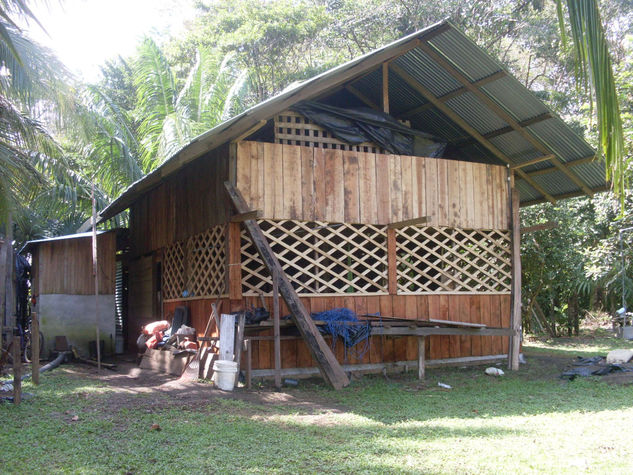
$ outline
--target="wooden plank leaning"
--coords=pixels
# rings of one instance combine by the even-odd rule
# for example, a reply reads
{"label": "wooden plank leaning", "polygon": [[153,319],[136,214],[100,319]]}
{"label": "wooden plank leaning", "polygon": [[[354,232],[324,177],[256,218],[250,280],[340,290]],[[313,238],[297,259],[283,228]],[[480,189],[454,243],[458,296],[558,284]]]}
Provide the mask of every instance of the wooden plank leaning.
{"label": "wooden plank leaning", "polygon": [[[245,220],[244,224],[262,260],[271,274],[277,271],[279,278],[279,292],[289,308],[294,321],[309,349],[313,357],[317,363],[325,380],[336,389],[341,389],[349,384],[349,379],[333,353],[319,332],[314,322],[297,295],[289,281],[258,224],[255,220]],[[237,188],[227,181],[225,186],[237,212],[244,213],[251,211]]]}

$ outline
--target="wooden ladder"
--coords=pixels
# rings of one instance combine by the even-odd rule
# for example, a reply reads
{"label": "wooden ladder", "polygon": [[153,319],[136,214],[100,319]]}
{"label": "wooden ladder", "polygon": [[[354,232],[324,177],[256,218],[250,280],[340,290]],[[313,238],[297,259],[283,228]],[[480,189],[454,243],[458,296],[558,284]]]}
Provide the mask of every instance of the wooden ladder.
{"label": "wooden ladder", "polygon": [[[277,259],[256,220],[246,218],[243,222],[259,254],[272,276],[278,274],[279,292],[289,308],[294,321],[309,349],[313,357],[317,363],[325,380],[336,389],[341,389],[349,384],[349,379],[330,348],[321,335],[313,320],[300,300]],[[227,180],[224,184],[236,210],[240,214],[251,212],[239,190]]]}

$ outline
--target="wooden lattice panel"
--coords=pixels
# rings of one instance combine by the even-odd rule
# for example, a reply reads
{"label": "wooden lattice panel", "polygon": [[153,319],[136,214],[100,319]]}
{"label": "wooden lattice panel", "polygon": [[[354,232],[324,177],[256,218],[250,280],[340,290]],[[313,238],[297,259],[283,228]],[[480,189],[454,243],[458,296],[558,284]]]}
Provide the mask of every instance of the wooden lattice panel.
{"label": "wooden lattice panel", "polygon": [[188,278],[187,287],[191,296],[214,296],[223,294],[225,288],[226,250],[225,246],[226,226],[221,225],[213,227],[202,233],[191,237],[187,241]]}
{"label": "wooden lattice panel", "polygon": [[[260,220],[259,224],[286,274],[296,291],[301,294],[387,293],[387,261],[386,228],[372,225],[314,222]],[[271,294],[272,289],[272,281],[269,273],[260,258],[248,235],[243,230],[241,242],[242,276],[243,295]]]}
{"label": "wooden lattice panel", "polygon": [[373,143],[368,142],[357,145],[351,145],[336,138],[328,131],[298,113],[291,111],[286,111],[279,114],[274,117],[274,129],[275,143],[282,144],[307,146],[311,147],[373,153],[385,153],[385,151]]}
{"label": "wooden lattice panel", "polygon": [[225,247],[226,225],[221,225],[213,227],[202,233],[192,236],[183,242],[177,242],[166,248],[164,253],[162,283],[163,281],[163,296],[165,300],[187,297],[208,297],[220,295],[225,292],[226,264],[226,251]]}
{"label": "wooden lattice panel", "polygon": [[175,299],[180,297],[185,286],[185,256],[184,247],[182,242],[177,242],[165,249],[162,270],[163,274],[162,278],[163,290],[163,299]]}
{"label": "wooden lattice panel", "polygon": [[396,231],[398,293],[449,292],[509,292],[511,287],[511,258],[510,235],[508,231],[490,230],[473,230],[437,227],[425,227],[409,226]]}

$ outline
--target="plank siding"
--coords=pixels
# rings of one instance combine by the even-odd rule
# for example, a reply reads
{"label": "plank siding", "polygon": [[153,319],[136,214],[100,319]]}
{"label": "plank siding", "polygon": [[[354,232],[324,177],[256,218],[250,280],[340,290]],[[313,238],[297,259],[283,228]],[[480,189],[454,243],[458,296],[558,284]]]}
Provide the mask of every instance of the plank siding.
{"label": "plank siding", "polygon": [[[37,263],[37,294],[93,295],[95,290],[92,263],[92,237],[87,237],[57,240],[42,243],[37,245],[37,254],[33,261]],[[114,294],[115,286],[116,232],[108,232],[97,235],[98,248],[99,294]]]}
{"label": "plank siding", "polygon": [[431,158],[365,153],[287,145],[244,142],[237,149],[237,186],[252,209],[262,209],[263,218],[275,219],[320,220],[324,221],[373,224],[386,224],[430,215],[432,225],[476,229],[508,229],[507,217],[507,186],[504,168],[499,166]]}
{"label": "plank siding", "polygon": [[[228,179],[228,145],[210,152],[207,156],[193,162],[172,177],[169,178],[135,202],[130,208],[130,237],[132,257],[136,257],[165,247],[199,233],[215,225],[224,223],[228,220],[230,208],[222,183]],[[248,180],[248,195],[251,199],[251,178],[250,161],[259,163],[264,152],[255,144],[257,152],[250,156],[250,148],[240,148],[237,153],[243,156],[248,152],[249,160],[238,164],[238,166],[248,164],[249,170],[238,169],[238,182]],[[255,196],[259,201],[259,178],[256,182],[258,187]]]}

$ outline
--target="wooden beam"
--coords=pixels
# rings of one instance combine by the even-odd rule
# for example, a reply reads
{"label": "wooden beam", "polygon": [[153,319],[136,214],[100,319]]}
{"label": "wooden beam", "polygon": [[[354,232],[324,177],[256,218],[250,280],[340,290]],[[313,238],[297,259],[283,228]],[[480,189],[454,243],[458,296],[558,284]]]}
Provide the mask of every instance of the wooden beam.
{"label": "wooden beam", "polygon": [[220,340],[219,345],[220,347],[219,360],[233,361],[235,348],[235,314],[222,314],[220,322]]}
{"label": "wooden beam", "polygon": [[[261,258],[271,274],[276,271],[279,277],[279,292],[287,304],[295,323],[315,360],[319,366],[326,381],[336,389],[341,389],[349,384],[349,380],[332,351],[321,335],[310,315],[306,310],[287,277],[258,224],[255,220],[246,220],[244,224]],[[225,187],[238,213],[244,213],[249,211],[248,205],[237,188],[227,181]]]}
{"label": "wooden beam", "polygon": [[237,371],[234,382],[234,386],[237,386],[239,379],[241,360],[241,355],[243,346],[244,338],[245,316],[243,312],[239,314],[238,320],[237,331],[235,336],[234,353],[234,360],[237,364]]}
{"label": "wooden beam", "polygon": [[14,375],[13,384],[13,402],[15,405],[19,405],[21,401],[21,389],[22,375],[21,344],[21,340],[19,336],[13,335],[12,346],[13,370]]}
{"label": "wooden beam", "polygon": [[[236,222],[230,222],[227,227],[227,231],[228,235],[226,244],[227,250],[228,272],[226,272],[226,289],[228,289],[229,297],[230,301],[238,300],[242,300],[242,289],[241,280],[242,276],[241,269],[241,234],[240,223]],[[219,322],[217,327],[219,330]]]}
{"label": "wooden beam", "polygon": [[389,114],[390,109],[389,106],[389,63],[383,63],[382,68],[382,100],[383,112]]}
{"label": "wooden beam", "polygon": [[274,357],[275,379],[275,385],[279,390],[281,387],[281,349],[280,334],[279,293],[278,289],[279,281],[279,276],[277,271],[275,268],[272,275],[273,283],[273,309],[274,337]]}
{"label": "wooden beam", "polygon": [[39,324],[39,320],[37,312],[31,312],[31,342],[32,380],[33,384],[37,385],[39,384],[40,352]]}
{"label": "wooden beam", "polygon": [[453,327],[449,328],[445,327],[420,327],[416,328],[402,327],[372,327],[371,331],[371,335],[397,336],[420,336],[443,335],[490,336],[513,336],[514,330],[510,328],[459,328]]}
{"label": "wooden beam", "polygon": [[519,192],[514,186],[514,181],[511,179],[512,189],[511,199],[512,249],[512,305],[510,326],[514,332],[510,340],[508,360],[508,368],[515,371],[519,369],[520,338],[521,326],[521,280],[520,233]]}
{"label": "wooden beam", "polygon": [[402,228],[407,226],[411,226],[421,224],[426,224],[431,220],[431,216],[425,216],[402,221],[391,223],[387,225],[387,229],[397,229]]}
{"label": "wooden beam", "polygon": [[425,336],[421,336],[417,338],[418,348],[418,380],[424,380],[425,376]]}
{"label": "wooden beam", "polygon": [[251,390],[252,386],[252,344],[250,339],[246,339],[244,343],[245,343],[245,347],[246,369],[246,381],[247,389]]}
{"label": "wooden beam", "polygon": [[468,322],[454,321],[434,319],[427,320],[431,323],[443,324],[453,326],[463,327],[478,328],[484,328],[487,326],[484,324],[472,323]]}
{"label": "wooden beam", "polygon": [[[536,123],[552,118],[551,113],[545,113],[520,122],[518,124],[522,127],[527,127]],[[514,131],[513,127],[507,126],[491,131],[482,135],[487,139],[491,139]],[[472,137],[468,136],[451,141],[451,144],[456,145],[461,145],[465,143],[473,141]]]}
{"label": "wooden beam", "polygon": [[[468,133],[491,152],[504,163],[511,165],[512,161],[500,150],[496,146],[486,139],[475,129],[471,126],[451,109],[437,99],[434,94],[423,86],[405,71],[397,65],[392,64],[391,69],[413,88],[434,104],[437,108]],[[520,176],[544,197],[553,204],[557,201],[539,185],[521,170],[515,171]]]}
{"label": "wooden beam", "polygon": [[[567,162],[565,164],[566,167],[572,167],[584,164],[589,163],[595,160],[595,156],[591,155],[593,156],[586,157],[579,159]],[[558,170],[558,167],[554,166],[528,172],[526,172],[528,176],[532,177],[550,173]]]}
{"label": "wooden beam", "polygon": [[[495,81],[507,75],[505,71],[501,70],[477,81],[472,82],[473,86],[480,87]],[[462,86],[455,90],[438,97],[438,100],[442,102],[446,102],[451,99],[468,92],[468,88]],[[406,117],[411,116],[435,106],[431,103],[427,103],[400,114],[401,117]]]}
{"label": "wooden beam", "polygon": [[[431,46],[425,39],[419,47],[432,58],[435,62],[441,66],[454,78],[461,83],[471,92],[477,96],[479,100],[491,110],[500,118],[506,122],[525,139],[534,146],[537,150],[545,155],[553,153],[544,145],[529,131],[525,128],[521,127],[514,117],[486,94],[478,88],[473,86],[469,79],[468,79]],[[550,161],[589,196],[593,196],[592,192],[586,184],[572,172],[565,167],[559,159],[556,157]]]}
{"label": "wooden beam", "polygon": [[253,210],[246,213],[243,213],[232,215],[229,222],[235,223],[239,223],[248,220],[255,219],[259,219],[263,217],[263,210]]}
{"label": "wooden beam", "polygon": [[394,296],[397,292],[397,246],[395,229],[391,228],[387,228],[387,247],[388,269],[388,293]]}
{"label": "wooden beam", "polygon": [[[511,167],[513,170],[527,167],[535,164],[544,162],[545,161],[550,161],[555,158],[555,156],[551,154],[550,155],[546,155],[542,156],[513,165]],[[552,167],[555,168],[557,167]]]}
{"label": "wooden beam", "polygon": [[[557,195],[556,199],[561,200],[579,196],[585,196],[582,192],[575,191],[577,192],[573,192]],[[524,207],[542,203],[545,201],[542,199],[536,199],[534,200],[526,201],[521,203],[521,206]],[[597,193],[611,190],[610,185],[604,185],[602,186],[596,187],[591,190],[595,193]]]}
{"label": "wooden beam", "polygon": [[355,96],[369,107],[382,112],[382,108],[375,103],[352,85],[347,85],[344,89],[351,93],[351,94]]}
{"label": "wooden beam", "polygon": [[549,221],[549,222],[527,227],[522,227],[520,230],[520,234],[525,234],[544,230],[551,229],[558,227],[558,223],[557,222]]}
{"label": "wooden beam", "polygon": [[234,139],[233,138],[232,143],[237,143],[241,141],[254,133],[265,125],[266,125],[268,121],[266,120],[261,120],[249,129]]}

